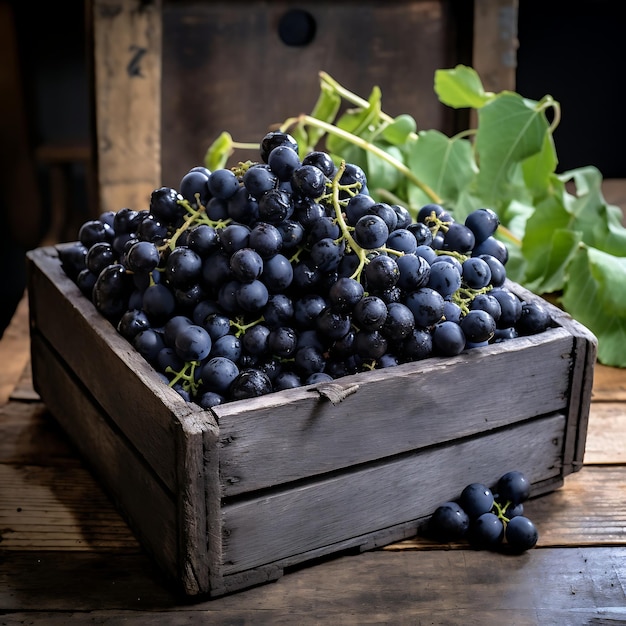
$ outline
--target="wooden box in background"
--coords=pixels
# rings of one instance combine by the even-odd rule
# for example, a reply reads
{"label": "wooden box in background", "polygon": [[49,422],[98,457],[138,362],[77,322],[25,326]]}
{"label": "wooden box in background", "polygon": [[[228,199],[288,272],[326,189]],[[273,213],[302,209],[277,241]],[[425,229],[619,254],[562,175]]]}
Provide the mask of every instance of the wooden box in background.
{"label": "wooden box in background", "polygon": [[[436,358],[336,379],[341,398],[337,400],[323,387],[309,386],[226,404],[205,412],[173,391],[64,274],[54,248],[40,248],[28,254],[33,379],[35,388],[120,509],[144,547],[173,581],[187,594],[217,596],[281,577],[286,568],[350,549],[364,551],[412,536],[441,502],[456,497],[468,482],[494,483],[506,470],[515,469],[528,475],[534,496],[560,487],[567,475],[581,468],[584,453],[597,341],[585,328],[548,303],[554,326],[541,334],[470,350],[454,358]],[[537,297],[512,284],[512,290],[529,301]]]}
{"label": "wooden box in background", "polygon": [[[365,1],[307,0],[297,3],[287,0],[170,1],[92,0],[88,4],[88,31],[90,40],[95,141],[95,169],[98,180],[98,211],[147,208],[150,192],[161,185],[177,187],[181,178],[190,168],[201,163],[208,146],[223,131],[229,131],[237,141],[258,142],[269,128],[291,116],[311,111],[319,92],[318,72],[323,70],[360,96],[367,97],[374,86],[381,87],[384,107],[389,114],[412,113],[421,128],[433,128],[448,133],[467,128],[466,111],[454,111],[440,104],[433,90],[435,70],[462,63],[474,66],[488,90],[514,89],[515,79],[517,0],[413,0]],[[310,40],[292,25],[286,35],[280,30],[295,10],[305,12],[312,22],[313,35]]]}

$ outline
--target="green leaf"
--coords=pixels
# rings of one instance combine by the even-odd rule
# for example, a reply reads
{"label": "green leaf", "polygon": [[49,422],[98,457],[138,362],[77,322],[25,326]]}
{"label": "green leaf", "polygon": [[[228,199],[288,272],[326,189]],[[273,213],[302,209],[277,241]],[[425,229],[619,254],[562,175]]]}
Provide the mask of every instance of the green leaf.
{"label": "green leaf", "polygon": [[222,132],[209,147],[205,153],[204,162],[205,166],[211,171],[225,167],[228,160],[233,151],[233,143],[232,136],[227,132]]}
{"label": "green leaf", "polygon": [[533,195],[541,196],[550,185],[551,180],[558,164],[558,160],[552,134],[547,132],[544,136],[543,144],[540,151],[533,155],[525,159],[522,163],[523,176],[527,187]]}
{"label": "green leaf", "polygon": [[563,293],[562,303],[566,311],[575,319],[594,333],[598,340],[598,360],[605,365],[617,367],[626,367],[626,291],[623,287],[626,283],[626,257],[617,258],[590,247],[581,244],[569,267],[569,277]]}
{"label": "green leaf", "polygon": [[384,139],[391,144],[399,146],[407,142],[411,134],[416,132],[417,126],[415,119],[411,116],[407,114],[403,114],[396,117],[393,122],[384,127],[381,134]]}
{"label": "green leaf", "polygon": [[[336,127],[365,139],[371,139],[376,133],[381,123],[381,92],[378,87],[374,87],[369,98],[367,107],[359,107],[347,110],[336,122]],[[347,144],[345,140],[335,135],[327,135],[326,144],[328,151],[340,155]]]}
{"label": "green leaf", "polygon": [[[333,123],[341,107],[341,96],[326,83],[322,81],[320,85],[320,93],[312,111],[311,116],[324,122],[329,123]],[[310,127],[308,130],[308,139],[306,152],[313,151],[324,134],[324,131],[316,127]]]}
{"label": "green leaf", "polygon": [[542,108],[529,107],[527,101],[517,94],[504,91],[479,110],[479,126],[476,136],[475,144],[480,171],[478,182],[479,194],[487,205],[493,206],[504,198],[514,197],[514,191],[519,185],[513,181],[519,174],[516,168],[522,161],[540,153],[544,146],[545,136],[549,128],[545,114]]}
{"label": "green leaf", "polygon": [[[366,152],[366,164],[364,169],[367,173],[367,185],[371,195],[375,195],[378,189],[395,189],[399,184],[402,177],[401,173],[394,167],[371,152]],[[403,153],[395,146],[386,146],[378,145],[378,147],[386,152],[402,163],[404,157]]]}
{"label": "green leaf", "polygon": [[[542,259],[540,263],[527,264],[525,286],[531,290],[540,293],[550,293],[562,291],[568,277],[567,272],[570,261],[577,251],[582,238],[581,233],[565,229],[556,229],[545,242]],[[531,277],[534,271],[535,276]]]}
{"label": "green leaf", "polygon": [[453,69],[441,69],[435,71],[434,89],[442,103],[453,108],[472,108],[479,109],[487,103],[494,97],[493,93],[485,92],[480,77],[474,69],[463,65],[458,65]]}
{"label": "green leaf", "polygon": [[[449,138],[444,134],[436,130],[420,131],[417,141],[412,144],[408,158],[407,165],[425,183],[439,195],[450,210],[453,210],[461,195],[470,185],[474,179],[478,170],[473,158],[471,143],[466,139],[458,138]],[[414,185],[409,185],[408,193],[411,204],[422,205],[430,202],[427,196]],[[462,217],[454,215],[458,220]]]}
{"label": "green leaf", "polygon": [[565,173],[558,178],[564,183],[572,180],[575,184],[575,193],[567,198],[566,207],[572,217],[570,227],[583,231],[583,240],[586,244],[617,256],[626,256],[626,229],[622,224],[622,210],[607,204],[602,194],[602,175],[596,167],[584,167]]}

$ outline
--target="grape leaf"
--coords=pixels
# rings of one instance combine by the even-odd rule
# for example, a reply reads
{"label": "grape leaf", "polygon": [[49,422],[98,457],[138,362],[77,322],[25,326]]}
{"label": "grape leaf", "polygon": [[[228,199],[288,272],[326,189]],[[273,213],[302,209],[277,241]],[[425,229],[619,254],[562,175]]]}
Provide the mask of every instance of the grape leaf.
{"label": "grape leaf", "polygon": [[522,163],[523,176],[526,185],[528,189],[533,195],[538,196],[545,194],[546,189],[550,188],[551,180],[558,164],[558,160],[552,134],[546,132],[540,151],[525,159]]}
{"label": "grape leaf", "polygon": [[453,108],[480,108],[494,97],[493,93],[485,92],[482,82],[477,72],[472,68],[458,64],[454,69],[440,70],[435,71],[434,89],[441,102]]}
{"label": "grape leaf", "polygon": [[[374,86],[368,100],[368,106],[349,109],[337,119],[336,126],[340,129],[362,138],[370,140],[375,135],[377,130],[381,123],[380,117],[381,111],[381,93],[380,88]],[[332,153],[341,155],[344,149],[349,143],[344,139],[335,135],[328,135],[326,139],[326,148]]]}
{"label": "grape leaf", "polygon": [[539,153],[544,146],[544,140],[549,127],[543,109],[530,107],[520,95],[505,91],[478,110],[479,127],[475,143],[480,172],[478,178],[478,186],[479,194],[486,205],[495,206],[500,199],[512,197],[510,187],[515,176],[519,175],[516,166],[522,161]]}
{"label": "grape leaf", "polygon": [[[367,183],[370,193],[375,197],[377,189],[396,189],[402,177],[398,170],[375,154],[371,152],[367,152],[364,170],[368,172],[367,177]],[[393,145],[385,146],[377,144],[379,148],[383,150],[399,161],[403,161],[403,155],[399,148]]]}
{"label": "grape leaf", "polygon": [[[449,138],[444,134],[436,130],[420,131],[417,139],[410,147],[407,164],[412,171],[419,172],[421,180],[435,190],[449,209],[455,212],[455,217],[460,220],[465,216],[460,216],[458,201],[462,192],[467,189],[476,176],[478,170],[473,158],[471,145],[468,140],[459,138]],[[431,201],[417,186],[410,185],[408,191],[409,202],[416,206],[421,206]]]}
{"label": "grape leaf", "polygon": [[567,197],[566,207],[572,217],[569,227],[583,231],[583,241],[587,244],[614,255],[619,256],[626,256],[626,230],[621,223],[622,213],[619,208],[608,205],[605,201],[601,191],[602,176],[598,169],[594,167],[589,166],[582,168],[578,168],[560,176],[559,180],[563,181],[574,180],[576,193]]}
{"label": "grape leaf", "polygon": [[415,119],[411,116],[407,114],[401,114],[394,119],[391,123],[384,127],[381,133],[382,138],[394,145],[401,146],[407,142],[411,134],[416,132],[417,126]]}
{"label": "grape leaf", "polygon": [[626,282],[626,257],[618,258],[593,248],[581,244],[568,269],[569,274],[561,301],[564,308],[571,316],[594,333],[598,340],[598,360],[607,366],[626,367],[626,293],[624,289]]}
{"label": "grape leaf", "polygon": [[227,132],[222,132],[213,142],[206,151],[204,159],[204,165],[211,171],[225,167],[227,161],[233,150],[233,142],[231,134]]}

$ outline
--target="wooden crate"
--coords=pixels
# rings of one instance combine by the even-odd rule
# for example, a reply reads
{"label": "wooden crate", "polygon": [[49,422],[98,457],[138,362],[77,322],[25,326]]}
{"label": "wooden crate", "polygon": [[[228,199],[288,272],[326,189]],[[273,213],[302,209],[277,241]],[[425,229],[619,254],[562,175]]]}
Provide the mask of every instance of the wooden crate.
{"label": "wooden crate", "polygon": [[[189,596],[218,596],[279,578],[288,567],[347,550],[368,550],[411,536],[442,501],[455,497],[469,481],[492,483],[505,471],[515,468],[529,475],[535,496],[560,487],[567,475],[579,469],[583,460],[596,351],[596,338],[560,310],[548,304],[555,325],[544,333],[471,350],[452,358],[436,358],[346,377],[335,382],[346,396],[333,404],[324,386],[310,386],[229,403],[207,412],[177,396],[64,274],[54,248],[39,248],[28,253],[33,385],[119,507],[141,542],[167,575]],[[508,285],[525,299],[537,298],[516,285]]]}
{"label": "wooden crate", "polygon": [[[435,70],[464,63],[477,69],[487,90],[515,89],[518,0],[359,0],[304,0],[296,5],[290,0],[227,0],[206,2],[189,0],[90,0],[87,4],[87,38],[90,55],[94,133],[94,175],[97,179],[98,201],[95,213],[127,207],[146,209],[151,191],[163,184],[177,188],[181,178],[191,167],[200,164],[210,143],[223,131],[230,131],[237,141],[258,142],[271,126],[312,109],[319,92],[318,73],[321,69],[365,98],[375,85],[381,86],[384,108],[389,114],[411,113],[421,129],[433,128],[451,134],[467,128],[467,110],[455,111],[437,101],[433,88]],[[280,36],[280,21],[294,8],[309,12],[316,25],[314,39],[304,46],[286,45]]]}

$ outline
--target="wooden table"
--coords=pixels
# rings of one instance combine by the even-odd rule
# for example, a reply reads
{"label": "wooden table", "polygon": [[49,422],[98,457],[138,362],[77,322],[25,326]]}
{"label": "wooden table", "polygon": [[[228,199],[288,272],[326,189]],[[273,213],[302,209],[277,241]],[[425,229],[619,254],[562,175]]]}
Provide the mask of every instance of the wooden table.
{"label": "wooden table", "polygon": [[561,490],[528,501],[525,512],[538,526],[540,537],[536,548],[517,557],[469,549],[464,545],[440,546],[415,538],[367,553],[335,557],[287,573],[278,581],[217,599],[192,602],[173,593],[64,434],[33,390],[29,375],[28,307],[25,298],[0,344],[0,624],[196,624],[350,624],[424,624],[607,625],[626,624],[626,371],[597,365],[584,468],[567,477]]}

